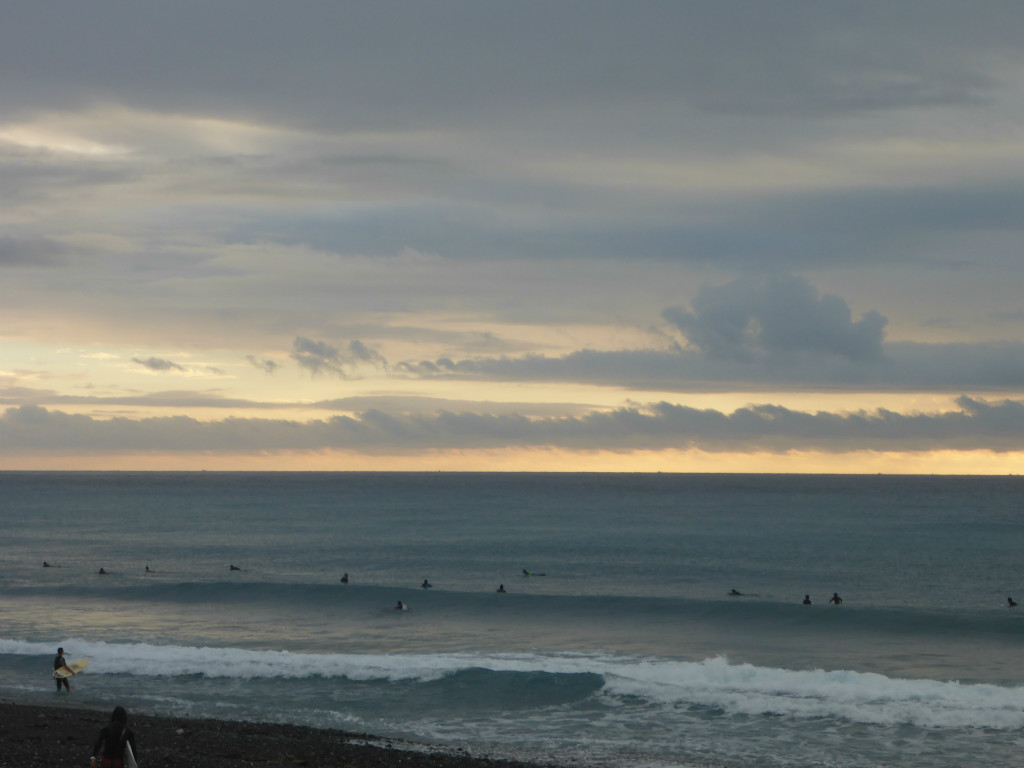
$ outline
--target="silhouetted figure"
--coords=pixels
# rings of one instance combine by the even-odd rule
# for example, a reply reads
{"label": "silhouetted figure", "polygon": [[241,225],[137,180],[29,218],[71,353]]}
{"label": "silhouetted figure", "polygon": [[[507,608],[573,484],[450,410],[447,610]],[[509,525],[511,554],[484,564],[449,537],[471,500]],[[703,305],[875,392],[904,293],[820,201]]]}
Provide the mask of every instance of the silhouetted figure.
{"label": "silhouetted figure", "polygon": [[[57,649],[57,654],[54,660],[53,665],[54,671],[58,670],[65,666],[67,662],[64,656],[64,650],[62,647]],[[65,676],[64,678],[55,678],[56,686],[56,692],[60,694],[63,685],[67,692],[70,693],[70,687],[68,679]]]}
{"label": "silhouetted figure", "polygon": [[498,593],[505,593],[506,591],[503,584],[500,584],[497,590]]}
{"label": "silhouetted figure", "polygon": [[346,571],[340,579],[340,583],[346,584],[349,583],[349,575]]}
{"label": "silhouetted figure", "polygon": [[1017,606],[1017,602],[1012,599],[1012,597],[1008,597],[1007,599],[1008,605],[1008,607],[1015,607]]}
{"label": "silhouetted figure", "polygon": [[812,602],[809,596],[810,595],[805,595],[805,596],[803,600],[803,605],[812,605]]}
{"label": "silhouetted figure", "polygon": [[840,605],[843,603],[842,598],[835,592],[832,597],[829,601],[829,604]]}
{"label": "silhouetted figure", "polygon": [[97,765],[97,756],[103,755],[101,765],[105,768],[120,768],[125,765],[125,753],[130,746],[133,757],[137,754],[137,747],[134,734],[127,724],[127,713],[123,707],[119,706],[113,710],[110,723],[103,727],[95,744],[91,761],[93,768]]}

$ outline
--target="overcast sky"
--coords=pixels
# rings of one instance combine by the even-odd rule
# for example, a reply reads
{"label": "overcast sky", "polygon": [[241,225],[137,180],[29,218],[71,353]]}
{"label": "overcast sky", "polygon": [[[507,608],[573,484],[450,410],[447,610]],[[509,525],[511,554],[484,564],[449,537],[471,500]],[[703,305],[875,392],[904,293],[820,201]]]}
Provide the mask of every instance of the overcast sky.
{"label": "overcast sky", "polygon": [[580,2],[180,0],[174,3],[39,1],[8,6],[0,30],[0,468],[243,469],[494,469],[668,471],[1018,472],[1024,455],[1024,47],[1024,6],[1018,2]]}

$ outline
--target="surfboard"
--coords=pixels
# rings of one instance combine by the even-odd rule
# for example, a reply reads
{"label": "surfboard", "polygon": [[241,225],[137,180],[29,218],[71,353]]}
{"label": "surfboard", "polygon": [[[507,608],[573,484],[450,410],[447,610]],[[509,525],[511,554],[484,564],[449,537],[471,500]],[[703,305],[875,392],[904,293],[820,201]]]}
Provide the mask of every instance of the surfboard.
{"label": "surfboard", "polygon": [[126,742],[124,754],[124,764],[125,768],[139,768],[132,749],[130,743]]}
{"label": "surfboard", "polygon": [[89,658],[79,660],[69,663],[53,672],[53,677],[57,679],[61,679],[72,676],[83,670],[89,662]]}

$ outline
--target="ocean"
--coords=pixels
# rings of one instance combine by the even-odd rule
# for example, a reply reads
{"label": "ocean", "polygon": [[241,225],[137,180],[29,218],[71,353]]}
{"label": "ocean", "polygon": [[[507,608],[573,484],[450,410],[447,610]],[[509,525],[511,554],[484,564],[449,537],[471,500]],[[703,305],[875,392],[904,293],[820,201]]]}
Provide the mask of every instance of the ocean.
{"label": "ocean", "polygon": [[[575,766],[703,766],[707,768],[928,768],[1020,765],[1024,747],[1024,607],[1010,607],[1006,598],[1024,598],[1024,478],[1014,477],[446,473],[106,473],[0,472],[0,697],[16,702],[126,708],[131,712],[303,724],[376,735],[383,740]],[[69,659],[91,658],[87,671],[71,679],[72,694],[58,698],[50,674],[58,645]]]}

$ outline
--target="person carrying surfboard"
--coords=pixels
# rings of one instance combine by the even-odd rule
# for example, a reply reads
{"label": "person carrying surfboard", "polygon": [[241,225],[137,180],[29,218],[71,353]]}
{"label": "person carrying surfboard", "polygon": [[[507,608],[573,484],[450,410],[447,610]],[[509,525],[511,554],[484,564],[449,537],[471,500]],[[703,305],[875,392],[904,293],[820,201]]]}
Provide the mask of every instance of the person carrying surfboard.
{"label": "person carrying surfboard", "polygon": [[[62,647],[57,649],[57,654],[53,663],[54,667],[54,671],[58,670],[66,666],[67,662],[64,656],[64,650]],[[56,691],[59,695],[61,691],[62,683],[68,693],[70,693],[70,687],[67,676],[62,678],[56,678]]]}
{"label": "person carrying surfboard", "polygon": [[135,756],[137,752],[137,746],[134,733],[127,725],[127,712],[122,706],[116,706],[112,713],[110,722],[102,728],[94,747],[91,759],[91,768],[97,768],[97,758],[100,754],[102,748],[101,768],[137,768]]}

